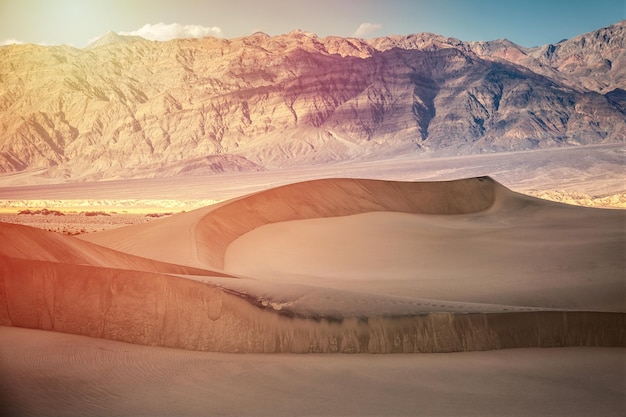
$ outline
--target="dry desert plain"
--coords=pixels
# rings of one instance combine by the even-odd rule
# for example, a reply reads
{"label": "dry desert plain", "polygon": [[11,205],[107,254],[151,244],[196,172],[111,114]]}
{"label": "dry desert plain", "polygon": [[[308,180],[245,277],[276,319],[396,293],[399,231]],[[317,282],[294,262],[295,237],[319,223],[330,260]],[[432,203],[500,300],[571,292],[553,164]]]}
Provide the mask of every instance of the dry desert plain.
{"label": "dry desert plain", "polygon": [[11,415],[237,415],[622,416],[625,408],[626,354],[624,267],[624,211],[557,204],[518,193],[566,192],[619,200],[624,192],[623,148],[616,146],[451,158],[410,159],[202,177],[38,185],[27,174],[5,177],[0,197],[4,201],[97,201],[101,203],[126,201],[183,201],[216,200],[220,203],[133,225],[73,237],[21,225],[0,223],[0,387],[2,407]]}

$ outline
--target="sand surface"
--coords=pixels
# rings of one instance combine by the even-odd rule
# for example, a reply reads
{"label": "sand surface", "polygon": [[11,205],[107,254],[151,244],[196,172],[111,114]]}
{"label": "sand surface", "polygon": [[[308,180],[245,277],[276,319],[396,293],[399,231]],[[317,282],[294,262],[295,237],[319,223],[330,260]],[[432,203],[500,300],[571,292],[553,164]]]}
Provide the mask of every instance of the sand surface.
{"label": "sand surface", "polygon": [[9,415],[120,416],[152,415],[157,416],[243,416],[416,416],[623,416],[624,402],[626,349],[604,348],[517,349],[499,351],[420,355],[297,355],[222,354],[140,346],[78,336],[16,328],[0,327],[0,339],[12,341],[0,345],[0,384],[1,400]]}
{"label": "sand surface", "polygon": [[590,216],[586,213],[551,207],[531,207],[512,212],[496,208],[480,214],[448,216],[385,212],[373,212],[348,216],[283,222],[261,226],[239,237],[229,245],[225,255],[225,271],[236,275],[252,277],[273,282],[306,284],[311,286],[358,290],[362,292],[438,300],[473,302],[477,303],[606,311],[624,311],[623,275],[624,263],[618,261],[624,250],[620,245],[622,232],[614,227],[619,218]]}

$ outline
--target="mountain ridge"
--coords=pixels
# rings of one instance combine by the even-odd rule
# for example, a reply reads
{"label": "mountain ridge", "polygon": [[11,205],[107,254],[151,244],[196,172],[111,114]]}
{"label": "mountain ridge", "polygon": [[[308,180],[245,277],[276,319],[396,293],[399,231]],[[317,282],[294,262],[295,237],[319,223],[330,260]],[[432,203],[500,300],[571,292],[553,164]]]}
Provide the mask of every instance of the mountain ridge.
{"label": "mountain ridge", "polygon": [[0,173],[45,168],[49,177],[73,180],[176,175],[186,172],[185,164],[188,160],[196,172],[270,168],[358,159],[376,159],[409,155],[452,155],[623,142],[626,75],[624,46],[626,20],[614,25],[552,45],[530,48],[520,47],[509,41],[466,42],[429,33],[369,39],[321,37],[299,31],[277,36],[258,34],[237,39],[207,38],[157,42],[110,33],[81,50],[65,46],[14,45],[0,48]]}

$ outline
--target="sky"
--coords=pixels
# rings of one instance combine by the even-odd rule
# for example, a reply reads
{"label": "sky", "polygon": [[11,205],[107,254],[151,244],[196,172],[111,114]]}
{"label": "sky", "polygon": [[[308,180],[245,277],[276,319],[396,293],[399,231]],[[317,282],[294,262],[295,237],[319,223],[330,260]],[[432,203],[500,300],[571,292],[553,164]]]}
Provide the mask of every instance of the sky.
{"label": "sky", "polygon": [[166,40],[176,37],[197,37],[208,36],[235,38],[261,31],[271,35],[283,34],[298,29],[315,33],[320,37],[333,36],[370,38],[395,34],[404,35],[413,33],[430,32],[466,41],[508,39],[520,45],[529,47],[552,43],[610,25],[626,18],[626,0],[307,0],[51,0],[0,0],[0,44],[33,43],[48,45],[66,44],[81,48],[109,31],[125,34],[133,34],[156,40]]}

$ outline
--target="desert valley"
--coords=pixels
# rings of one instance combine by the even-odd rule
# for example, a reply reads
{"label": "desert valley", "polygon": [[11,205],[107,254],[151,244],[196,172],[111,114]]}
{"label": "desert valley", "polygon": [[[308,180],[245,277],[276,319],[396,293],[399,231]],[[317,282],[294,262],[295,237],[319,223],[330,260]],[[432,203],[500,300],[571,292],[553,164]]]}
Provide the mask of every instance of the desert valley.
{"label": "desert valley", "polygon": [[65,46],[11,45],[0,48],[0,407],[9,415],[234,415],[623,416],[626,404],[626,221],[625,152],[626,128],[626,20],[549,46],[525,48],[506,40],[469,42],[427,33],[369,39],[325,37],[299,31],[273,37],[260,33],[237,39],[200,38],[161,42],[110,33],[82,49]]}

